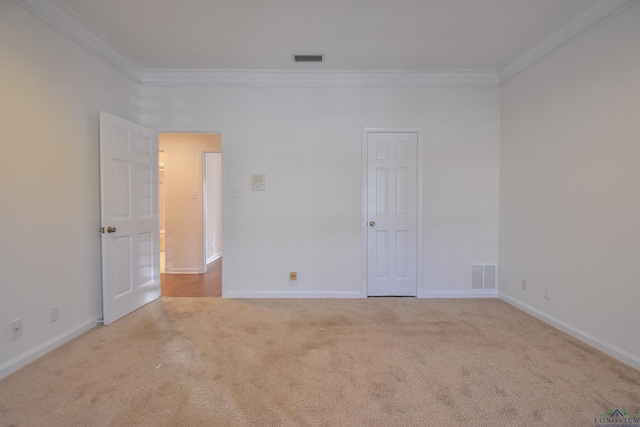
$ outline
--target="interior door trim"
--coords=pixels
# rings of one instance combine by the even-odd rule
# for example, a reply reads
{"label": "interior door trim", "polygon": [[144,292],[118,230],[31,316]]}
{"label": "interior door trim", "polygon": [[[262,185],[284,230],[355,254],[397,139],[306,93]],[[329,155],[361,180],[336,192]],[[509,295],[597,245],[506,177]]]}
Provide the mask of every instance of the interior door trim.
{"label": "interior door trim", "polygon": [[[227,219],[229,216],[228,211],[230,192],[227,187],[229,180],[229,169],[226,164],[229,157],[224,155],[228,143],[227,138],[228,133],[226,128],[222,126],[215,126],[203,128],[199,127],[183,126],[170,126],[166,127],[161,125],[156,128],[159,134],[164,133],[185,133],[208,134],[221,134],[221,144],[222,164],[221,168],[222,202],[222,210],[221,214],[222,228],[222,243],[221,250],[223,254],[229,246],[228,239],[229,234],[226,229]],[[229,269],[225,267],[229,257],[222,256],[222,298],[229,298],[229,292],[225,286],[228,281],[227,277]]]}
{"label": "interior door trim", "polygon": [[423,256],[423,166],[425,163],[425,150],[422,136],[423,132],[422,127],[417,126],[413,127],[400,127],[396,128],[376,127],[363,127],[362,130],[361,150],[362,158],[361,170],[362,174],[362,209],[361,232],[361,298],[367,298],[368,294],[368,229],[369,225],[368,208],[368,133],[416,133],[418,149],[417,170],[417,248],[416,253],[417,261],[416,266],[417,270],[416,291],[417,297],[425,297],[423,278],[423,270],[421,261]]}

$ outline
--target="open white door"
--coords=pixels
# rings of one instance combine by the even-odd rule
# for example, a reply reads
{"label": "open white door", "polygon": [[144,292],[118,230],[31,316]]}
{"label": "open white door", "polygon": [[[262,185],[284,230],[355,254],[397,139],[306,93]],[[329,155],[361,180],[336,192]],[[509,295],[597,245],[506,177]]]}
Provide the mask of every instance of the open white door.
{"label": "open white door", "polygon": [[414,132],[375,132],[367,134],[367,151],[368,155],[367,170],[367,218],[368,223],[367,244],[367,296],[417,296],[417,182],[418,134]]}
{"label": "open white door", "polygon": [[101,203],[102,264],[103,316],[105,325],[114,321],[160,297],[159,248],[158,164],[158,139],[155,131],[117,117],[100,112],[100,169]]}

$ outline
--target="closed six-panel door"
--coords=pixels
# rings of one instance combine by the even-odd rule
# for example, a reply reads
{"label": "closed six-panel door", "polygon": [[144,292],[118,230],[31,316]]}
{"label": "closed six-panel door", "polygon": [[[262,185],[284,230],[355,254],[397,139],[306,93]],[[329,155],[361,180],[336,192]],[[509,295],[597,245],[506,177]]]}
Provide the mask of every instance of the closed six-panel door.
{"label": "closed six-panel door", "polygon": [[416,296],[417,290],[417,132],[377,132],[367,134],[367,151],[368,155],[367,176],[367,206],[368,222],[367,245],[367,295],[372,296]]}

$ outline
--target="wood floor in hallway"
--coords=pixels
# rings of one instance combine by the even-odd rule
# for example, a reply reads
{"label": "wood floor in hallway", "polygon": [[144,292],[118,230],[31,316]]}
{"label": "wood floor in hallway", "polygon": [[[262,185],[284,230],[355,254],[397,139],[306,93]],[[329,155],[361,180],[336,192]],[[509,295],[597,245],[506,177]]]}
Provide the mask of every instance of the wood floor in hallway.
{"label": "wood floor in hallway", "polygon": [[206,274],[161,274],[161,295],[173,297],[221,297],[222,285],[221,287],[222,277],[222,258],[219,258],[208,265]]}

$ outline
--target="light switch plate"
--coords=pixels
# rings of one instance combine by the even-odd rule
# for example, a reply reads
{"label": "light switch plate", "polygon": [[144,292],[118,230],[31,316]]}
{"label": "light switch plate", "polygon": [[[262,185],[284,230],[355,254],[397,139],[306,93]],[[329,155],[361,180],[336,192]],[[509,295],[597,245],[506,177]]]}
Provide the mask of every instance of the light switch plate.
{"label": "light switch plate", "polygon": [[13,340],[21,336],[23,332],[23,328],[22,319],[16,319],[12,321],[11,321],[9,325],[10,329],[10,339]]}
{"label": "light switch plate", "polygon": [[251,179],[252,191],[265,191],[266,187],[266,179],[265,174],[251,174]]}

